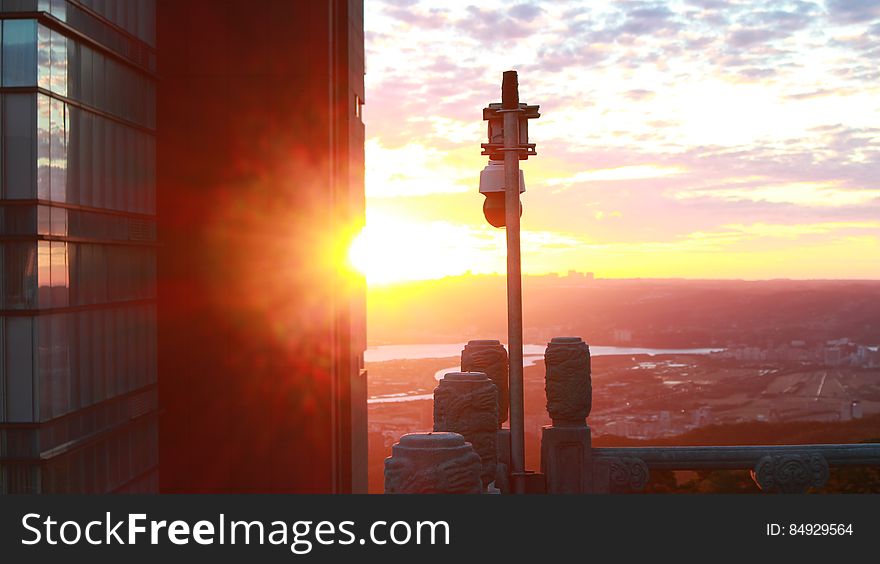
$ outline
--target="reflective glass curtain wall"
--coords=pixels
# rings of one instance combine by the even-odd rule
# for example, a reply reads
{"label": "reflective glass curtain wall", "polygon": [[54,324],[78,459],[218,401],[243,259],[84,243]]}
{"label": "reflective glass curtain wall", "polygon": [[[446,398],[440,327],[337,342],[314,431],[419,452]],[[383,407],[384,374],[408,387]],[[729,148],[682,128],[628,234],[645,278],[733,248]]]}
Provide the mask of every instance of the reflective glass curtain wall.
{"label": "reflective glass curtain wall", "polygon": [[155,2],[151,0],[0,0],[0,389],[0,493],[154,491],[157,487],[156,357],[155,102]]}

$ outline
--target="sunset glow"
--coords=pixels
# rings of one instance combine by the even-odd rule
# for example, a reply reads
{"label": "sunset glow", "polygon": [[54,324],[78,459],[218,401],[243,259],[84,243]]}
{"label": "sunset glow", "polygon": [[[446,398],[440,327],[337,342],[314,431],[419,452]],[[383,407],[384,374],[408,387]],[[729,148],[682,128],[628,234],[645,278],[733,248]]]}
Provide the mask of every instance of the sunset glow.
{"label": "sunset glow", "polygon": [[740,1],[719,10],[703,0],[659,2],[524,2],[507,9],[499,2],[386,1],[366,2],[367,93],[365,105],[367,226],[350,251],[350,260],[373,285],[472,273],[503,273],[505,266],[504,231],[489,227],[481,213],[483,198],[477,191],[485,129],[480,108],[499,100],[501,72],[519,70],[521,100],[541,105],[542,117],[530,124],[531,141],[538,143],[538,155],[523,164],[527,189],[523,197],[523,272],[533,274],[575,270],[595,272],[598,277],[794,278],[878,278],[880,269],[880,8],[876,3]]}

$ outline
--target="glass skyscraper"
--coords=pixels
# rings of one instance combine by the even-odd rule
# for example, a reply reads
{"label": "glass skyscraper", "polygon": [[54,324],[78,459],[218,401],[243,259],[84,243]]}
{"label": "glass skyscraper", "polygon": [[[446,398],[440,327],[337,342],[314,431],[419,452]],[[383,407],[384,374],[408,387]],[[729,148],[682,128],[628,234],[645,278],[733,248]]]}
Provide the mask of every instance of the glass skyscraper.
{"label": "glass skyscraper", "polygon": [[0,492],[345,492],[366,490],[366,402],[364,278],[339,269],[345,246],[364,223],[364,45],[362,0],[0,0],[0,417]]}
{"label": "glass skyscraper", "polygon": [[155,0],[1,0],[0,5],[0,133],[0,427],[0,493],[157,491],[158,484],[156,264],[156,103]]}

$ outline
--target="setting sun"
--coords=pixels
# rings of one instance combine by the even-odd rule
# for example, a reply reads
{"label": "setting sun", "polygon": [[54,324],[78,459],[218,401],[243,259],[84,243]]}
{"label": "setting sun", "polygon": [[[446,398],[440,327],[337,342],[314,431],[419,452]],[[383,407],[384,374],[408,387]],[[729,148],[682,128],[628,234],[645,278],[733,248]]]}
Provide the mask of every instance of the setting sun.
{"label": "setting sun", "polygon": [[488,229],[477,229],[442,221],[420,222],[384,214],[379,215],[373,214],[363,231],[354,239],[349,251],[349,261],[352,266],[364,274],[370,286],[401,282],[435,279],[467,272],[500,272],[504,263],[503,231],[493,232]]}

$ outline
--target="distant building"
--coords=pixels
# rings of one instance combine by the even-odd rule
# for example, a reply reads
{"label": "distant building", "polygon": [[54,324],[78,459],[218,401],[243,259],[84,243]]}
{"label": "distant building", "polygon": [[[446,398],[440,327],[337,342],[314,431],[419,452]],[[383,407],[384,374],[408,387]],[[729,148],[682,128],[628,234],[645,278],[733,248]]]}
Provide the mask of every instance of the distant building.
{"label": "distant building", "polygon": [[706,406],[702,406],[693,411],[693,427],[701,427],[707,425],[709,422],[709,408]]}
{"label": "distant building", "polygon": [[827,366],[840,366],[843,359],[840,348],[836,346],[829,346],[824,349],[823,358],[824,364]]}
{"label": "distant building", "polygon": [[862,405],[859,400],[853,400],[850,405],[851,410],[850,411],[850,417],[853,419],[861,419],[863,416]]}
{"label": "distant building", "polygon": [[613,332],[613,339],[615,343],[623,344],[628,343],[632,341],[633,332],[628,329],[615,329]]}

